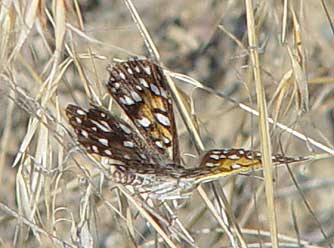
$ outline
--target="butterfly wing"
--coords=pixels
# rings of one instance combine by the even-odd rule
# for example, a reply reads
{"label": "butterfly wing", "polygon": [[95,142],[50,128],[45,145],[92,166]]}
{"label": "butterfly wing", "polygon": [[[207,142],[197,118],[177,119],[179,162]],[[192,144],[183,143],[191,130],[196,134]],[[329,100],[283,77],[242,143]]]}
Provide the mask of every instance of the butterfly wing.
{"label": "butterfly wing", "polygon": [[[229,149],[214,149],[207,152],[203,157],[200,164],[200,167],[193,170],[193,176],[197,177],[199,182],[206,181],[210,181],[222,176],[244,172],[260,168],[262,167],[261,157],[261,153],[259,152],[241,149],[227,148]],[[302,157],[295,158],[277,154],[272,156],[272,160],[274,164],[282,164],[298,162],[308,160]]]}
{"label": "butterfly wing", "polygon": [[105,110],[99,107],[95,106],[87,111],[75,105],[68,105],[66,109],[66,114],[72,127],[73,127],[77,135],[79,143],[83,145],[88,152],[123,162],[127,168],[133,168],[137,171],[153,168],[154,160],[148,150],[138,133],[129,124]]}
{"label": "butterfly wing", "polygon": [[125,112],[137,128],[147,143],[151,150],[154,150],[161,157],[162,162],[171,159],[176,163],[180,162],[177,134],[170,91],[165,81],[163,73],[160,67],[148,60],[142,59],[143,60],[136,59],[116,64],[109,69],[110,77],[107,86],[108,90],[112,96]]}

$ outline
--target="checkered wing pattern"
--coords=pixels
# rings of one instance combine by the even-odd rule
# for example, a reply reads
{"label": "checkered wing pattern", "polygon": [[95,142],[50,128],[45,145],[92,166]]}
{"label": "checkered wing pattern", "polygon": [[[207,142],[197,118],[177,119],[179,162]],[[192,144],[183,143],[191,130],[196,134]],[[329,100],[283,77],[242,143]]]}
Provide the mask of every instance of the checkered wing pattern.
{"label": "checkered wing pattern", "polygon": [[79,143],[82,144],[89,153],[95,154],[123,162],[126,168],[138,171],[152,170],[154,162],[150,153],[141,137],[139,135],[137,131],[124,121],[105,110],[99,107],[95,106],[86,111],[79,107],[74,105],[69,105],[66,109],[66,113],[70,123],[77,135]]}
{"label": "checkered wing pattern", "polygon": [[176,163],[180,162],[177,134],[170,92],[167,85],[161,68],[148,60],[142,59],[135,59],[124,62],[115,64],[109,69],[110,77],[107,86],[108,90],[112,96],[125,112],[137,128],[147,143],[150,149],[156,152],[162,161],[172,160]]}
{"label": "checkered wing pattern", "polygon": [[[228,149],[216,149],[208,151],[203,157],[200,164],[199,168],[194,169],[193,173],[195,177],[199,179],[200,181],[211,180],[218,177],[225,176],[232,174],[254,170],[262,167],[261,156],[260,152],[241,149],[226,148]],[[272,156],[272,160],[274,164],[288,164],[308,160],[303,157],[289,157],[282,155],[278,154]]]}

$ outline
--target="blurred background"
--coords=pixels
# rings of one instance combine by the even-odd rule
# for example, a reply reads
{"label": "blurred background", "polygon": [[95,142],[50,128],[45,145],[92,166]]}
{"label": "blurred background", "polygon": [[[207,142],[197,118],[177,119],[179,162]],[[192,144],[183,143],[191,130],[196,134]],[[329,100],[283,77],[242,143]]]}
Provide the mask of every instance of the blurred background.
{"label": "blurred background", "polygon": [[[2,1],[0,7],[0,52],[1,64],[0,103],[2,107],[0,113],[0,239],[1,247],[52,247],[56,246],[97,247],[239,247],[233,243],[236,227],[231,227],[231,237],[221,224],[226,208],[221,199],[227,199],[232,211],[227,214],[239,228],[244,244],[250,247],[271,247],[263,175],[259,172],[222,178],[213,184],[202,185],[209,198],[204,200],[195,190],[193,197],[177,203],[168,202],[173,214],[167,213],[159,203],[153,211],[167,217],[156,222],[157,227],[143,215],[144,205],[138,206],[121,190],[111,183],[106,184],[96,165],[75,147],[75,138],[64,114],[67,104],[72,103],[88,108],[90,102],[100,102],[118,115],[125,117],[117,106],[112,103],[104,85],[108,79],[107,66],[115,60],[125,60],[133,56],[152,57],[145,44],[146,36],[141,35],[125,1],[65,1]],[[331,247],[334,235],[334,187],[333,146],[334,142],[333,79],[332,71],[334,63],[332,17],[334,6],[332,2],[312,1],[253,1],[255,24],[255,35],[258,41],[258,51],[264,93],[267,101],[269,116],[274,120],[269,129],[273,152],[293,156],[309,156],[314,160],[292,166],[290,171],[284,166],[274,170],[274,196],[280,247]],[[235,147],[256,150],[261,149],[257,117],[246,108],[257,110],[256,91],[249,51],[245,1],[168,1],[138,0],[132,2],[160,54],[160,60],[168,71],[186,75],[199,82],[174,80],[206,148]],[[175,113],[182,156],[187,166],[192,167],[200,157],[177,109]],[[220,217],[214,216],[207,205],[210,201]],[[159,227],[164,230],[171,243],[159,234]]]}

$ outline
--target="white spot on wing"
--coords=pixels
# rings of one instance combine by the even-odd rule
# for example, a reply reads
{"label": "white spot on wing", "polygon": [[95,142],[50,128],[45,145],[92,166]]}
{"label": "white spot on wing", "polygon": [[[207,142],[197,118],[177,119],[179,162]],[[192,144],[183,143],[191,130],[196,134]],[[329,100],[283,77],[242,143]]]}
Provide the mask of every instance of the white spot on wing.
{"label": "white spot on wing", "polygon": [[145,128],[149,127],[151,124],[150,120],[148,118],[144,117],[141,117],[143,118],[138,120],[139,124]]}
{"label": "white spot on wing", "polygon": [[144,154],[140,153],[140,157],[145,160],[147,159],[147,156]]}
{"label": "white spot on wing", "polygon": [[101,138],[97,140],[103,145],[106,146],[108,146],[108,140],[104,138]]}
{"label": "white spot on wing", "polygon": [[82,122],[82,121],[79,117],[75,117],[75,119],[76,123],[81,124]]}
{"label": "white spot on wing", "polygon": [[111,130],[111,129],[107,122],[103,121],[100,122],[93,120],[90,121],[101,130],[104,132],[110,132]]}
{"label": "white spot on wing", "polygon": [[146,66],[143,68],[145,72],[149,75],[151,75],[151,70],[149,66]]}
{"label": "white spot on wing", "polygon": [[205,166],[210,167],[215,167],[219,166],[219,163],[216,163],[209,162],[205,163]]}
{"label": "white spot on wing", "polygon": [[83,116],[87,114],[82,110],[81,109],[77,109],[76,112],[78,115],[83,115]]}
{"label": "white spot on wing", "polygon": [[211,154],[210,157],[211,158],[215,160],[219,160],[220,158],[220,156],[215,154]]}
{"label": "white spot on wing", "polygon": [[162,149],[163,149],[163,143],[160,141],[155,141],[156,146]]}
{"label": "white spot on wing", "polygon": [[242,168],[243,167],[239,164],[233,164],[232,163],[231,168],[235,170],[238,169]]}
{"label": "white spot on wing", "polygon": [[133,73],[132,69],[131,68],[127,68],[128,73],[132,75]]}
{"label": "white spot on wing", "polygon": [[154,114],[159,123],[165,126],[170,126],[170,121],[168,117],[160,113],[156,113]]}
{"label": "white spot on wing", "polygon": [[131,95],[133,99],[137,102],[141,102],[143,100],[137,92],[133,91],[131,91]]}
{"label": "white spot on wing", "polygon": [[109,127],[109,124],[105,121],[101,121],[101,125],[102,124],[106,126]]}
{"label": "white spot on wing", "polygon": [[119,75],[124,81],[126,78],[125,74],[122,72],[120,72]]}
{"label": "white spot on wing", "polygon": [[141,83],[144,87],[149,88],[149,86],[146,80],[142,78],[139,78],[140,85]]}
{"label": "white spot on wing", "polygon": [[224,149],[223,152],[223,154],[228,154],[229,153],[231,149]]}
{"label": "white spot on wing", "polygon": [[93,152],[98,153],[99,151],[97,146],[93,145],[91,146],[93,147],[91,147],[93,151]]}
{"label": "white spot on wing", "polygon": [[130,106],[136,103],[129,97],[130,96],[124,95],[124,97],[120,97],[119,99],[121,103],[125,105]]}
{"label": "white spot on wing", "polygon": [[250,153],[246,155],[247,158],[251,160],[253,159],[253,155]]}
{"label": "white spot on wing", "polygon": [[235,154],[231,154],[233,155],[229,155],[228,158],[233,160],[237,160],[241,158],[237,155]]}
{"label": "white spot on wing", "polygon": [[140,91],[144,90],[143,89],[140,85],[136,85],[136,89]]}
{"label": "white spot on wing", "polygon": [[168,99],[168,96],[166,91],[161,87],[160,89],[161,95],[163,98]]}
{"label": "white spot on wing", "polygon": [[151,83],[150,86],[152,92],[156,95],[160,95],[160,92],[158,88],[155,84]]}
{"label": "white spot on wing", "polygon": [[131,134],[131,130],[129,128],[122,124],[119,124],[119,125],[123,132],[127,134]]}
{"label": "white spot on wing", "polygon": [[134,66],[136,67],[134,68],[137,73],[140,73],[140,68],[138,66]]}
{"label": "white spot on wing", "polygon": [[124,141],[123,144],[125,147],[133,148],[135,146],[133,142],[129,141]]}
{"label": "white spot on wing", "polygon": [[215,150],[214,150],[210,153],[215,154],[219,154],[217,155],[221,154],[221,151]]}
{"label": "white spot on wing", "polygon": [[109,150],[104,150],[104,153],[109,156],[113,155],[111,154],[113,153]]}
{"label": "white spot on wing", "polygon": [[163,137],[163,140],[164,144],[168,145],[168,143],[169,145],[171,141],[167,138],[165,137]]}
{"label": "white spot on wing", "polygon": [[115,89],[119,89],[120,87],[120,83],[117,82],[113,84],[113,85]]}
{"label": "white spot on wing", "polygon": [[84,130],[80,130],[81,137],[82,136],[86,138],[88,138],[88,133]]}

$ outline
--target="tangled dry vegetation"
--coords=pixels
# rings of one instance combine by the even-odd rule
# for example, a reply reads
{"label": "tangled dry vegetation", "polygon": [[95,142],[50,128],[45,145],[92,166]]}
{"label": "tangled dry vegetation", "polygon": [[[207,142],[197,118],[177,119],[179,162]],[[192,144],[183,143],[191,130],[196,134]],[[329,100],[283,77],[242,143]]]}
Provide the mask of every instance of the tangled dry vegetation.
{"label": "tangled dry vegetation", "polygon": [[[1,105],[0,122],[0,247],[161,247],[215,247],[324,247],[331,247],[334,235],[333,148],[334,112],[332,68],[334,64],[332,15],[334,6],[330,1],[169,1],[77,1],[73,0],[33,1],[2,1],[0,8],[0,48],[1,68],[0,101]],[[148,202],[128,188],[106,181],[96,164],[102,160],[89,158],[78,146],[64,114],[67,104],[72,103],[87,107],[90,102],[99,102],[125,118],[121,111],[111,100],[104,86],[108,76],[106,68],[114,59],[126,59],[132,56],[143,56],[155,58],[167,68],[178,88],[181,100],[176,115],[183,160],[191,166],[203,145],[207,149],[218,147],[240,147],[284,154],[310,157],[312,161],[289,167],[274,168],[272,181],[269,173],[255,172],[223,178],[213,183],[207,183],[198,188],[190,199],[177,202]],[[264,114],[258,117],[257,110],[264,111],[270,118],[268,126]],[[190,120],[194,123],[187,128],[185,122]],[[201,139],[194,139],[198,133]]]}

